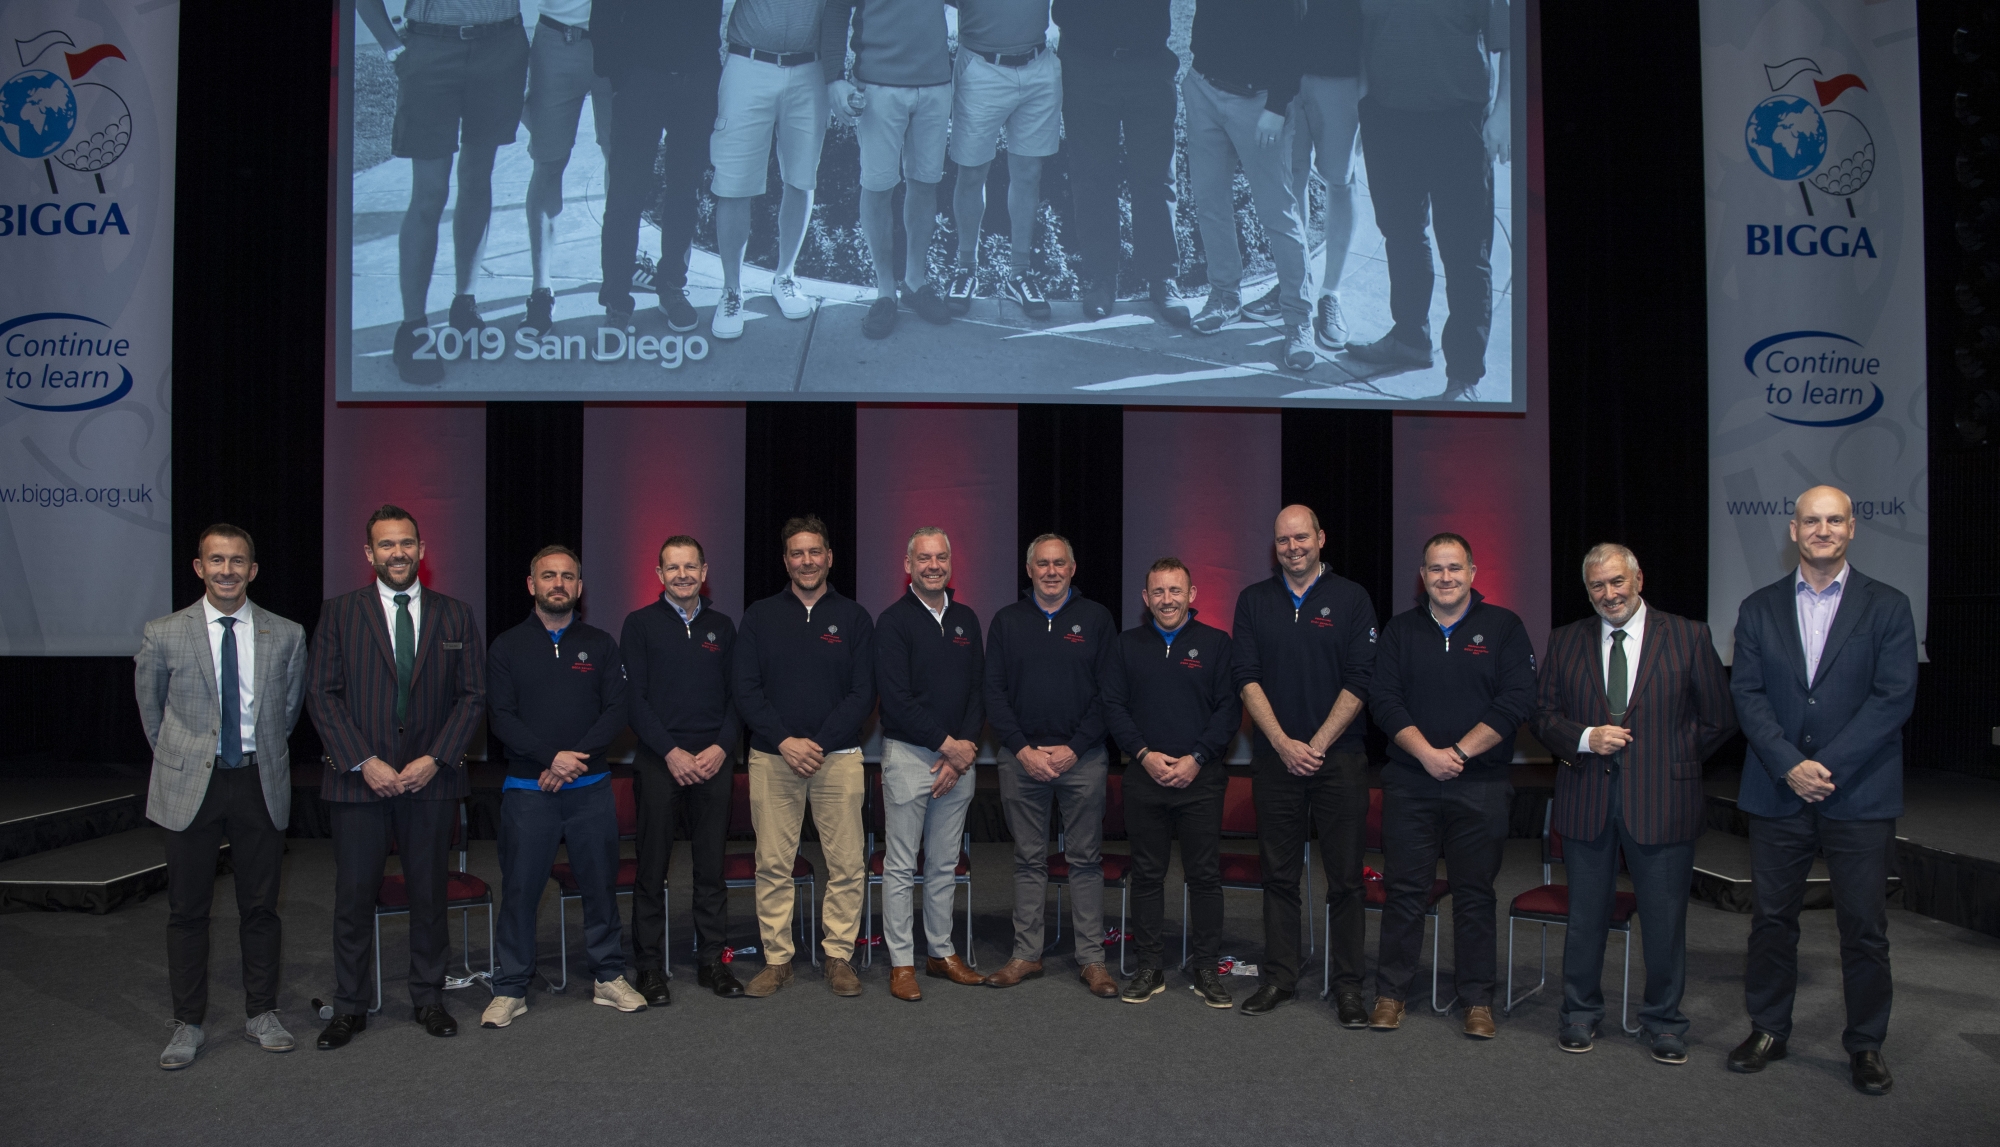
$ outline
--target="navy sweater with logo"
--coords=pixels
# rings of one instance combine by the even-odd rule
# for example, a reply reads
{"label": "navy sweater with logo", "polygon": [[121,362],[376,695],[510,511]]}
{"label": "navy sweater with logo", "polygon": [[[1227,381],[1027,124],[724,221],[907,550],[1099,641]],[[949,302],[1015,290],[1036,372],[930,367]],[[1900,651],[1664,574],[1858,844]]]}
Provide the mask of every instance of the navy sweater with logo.
{"label": "navy sweater with logo", "polygon": [[911,590],[885,609],[875,624],[875,677],[880,696],[883,736],[936,751],[948,736],[978,743],[984,726],[984,647],[977,617],[970,607],[950,600],[940,622]]}
{"label": "navy sweater with logo", "polygon": [[739,723],[730,689],[730,672],[736,645],[736,628],[729,617],[713,609],[705,596],[690,624],[665,600],[664,592],[659,600],[628,615],[622,628],[621,644],[628,680],[629,722],[638,738],[637,752],[643,758],[663,758],[676,747],[694,755],[716,744],[733,757],[739,737]]}
{"label": "navy sweater with logo", "polygon": [[[1360,752],[1376,657],[1376,615],[1369,595],[1360,585],[1325,569],[1297,607],[1281,574],[1247,587],[1238,595],[1232,632],[1236,689],[1253,682],[1261,686],[1282,730],[1295,740],[1307,741],[1327,719],[1342,689],[1351,693],[1365,705],[1332,747],[1333,751]],[[1271,753],[1269,740],[1260,729],[1255,734],[1255,749]]]}
{"label": "navy sweater with logo", "polygon": [[1135,758],[1143,748],[1175,758],[1196,753],[1205,769],[1223,767],[1227,749],[1240,724],[1240,704],[1232,677],[1232,643],[1229,635],[1190,616],[1170,643],[1150,619],[1119,635],[1103,688],[1104,721],[1113,739],[1126,754]]}
{"label": "navy sweater with logo", "polygon": [[1487,603],[1475,589],[1469,609],[1448,635],[1430,615],[1427,603],[1392,618],[1383,629],[1375,663],[1371,705],[1375,718],[1390,738],[1384,786],[1418,790],[1441,785],[1393,738],[1413,724],[1433,747],[1448,748],[1482,722],[1499,734],[1500,741],[1485,753],[1471,758],[1457,779],[1480,781],[1507,780],[1516,731],[1533,710],[1536,672],[1532,645],[1520,618],[1510,610]]}
{"label": "navy sweater with logo", "polygon": [[557,751],[587,753],[588,774],[608,771],[607,748],[627,724],[626,682],[617,642],[607,632],[575,620],[554,640],[536,613],[526,620],[496,637],[489,648],[487,665],[489,726],[494,737],[504,744],[508,776],[535,779],[552,764]]}
{"label": "navy sweater with logo", "polygon": [[788,588],[747,608],[732,666],[732,686],[736,707],[749,727],[752,749],[776,754],[782,741],[795,736],[810,739],[828,753],[859,747],[861,729],[874,704],[872,622],[865,609],[829,587],[810,609]]}
{"label": "navy sweater with logo", "polygon": [[1072,590],[1069,599],[1051,618],[1030,595],[997,611],[989,628],[986,655],[986,710],[997,740],[1009,750],[1066,745],[1080,757],[1100,746],[1106,737],[1098,692],[1118,633],[1109,610]]}

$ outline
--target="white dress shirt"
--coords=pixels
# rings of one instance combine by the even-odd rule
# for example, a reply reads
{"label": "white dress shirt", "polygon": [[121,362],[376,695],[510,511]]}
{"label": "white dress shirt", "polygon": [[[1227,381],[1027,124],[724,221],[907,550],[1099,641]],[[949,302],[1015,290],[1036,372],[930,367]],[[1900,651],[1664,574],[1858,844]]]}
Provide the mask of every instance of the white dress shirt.
{"label": "white dress shirt", "polygon": [[211,657],[211,664],[219,690],[222,674],[222,644],[225,628],[217,619],[228,616],[237,620],[234,627],[239,691],[238,705],[240,722],[242,751],[248,753],[256,751],[255,710],[254,609],[246,599],[234,615],[223,614],[204,594],[202,602]]}
{"label": "white dress shirt", "polygon": [[421,583],[414,580],[407,590],[396,590],[378,578],[377,584],[379,597],[384,610],[391,650],[393,656],[396,626],[397,608],[394,598],[398,593],[407,593],[409,597],[408,608],[413,627],[413,636],[421,638]]}
{"label": "white dress shirt", "polygon": [[[1621,628],[1626,634],[1624,645],[1626,653],[1628,677],[1628,706],[1630,698],[1630,689],[1636,678],[1644,636],[1647,608],[1642,598],[1632,617],[1623,626],[1614,626],[1600,617],[1600,664],[1602,672],[1601,684],[1608,694],[1609,680],[1609,659],[1613,645],[1612,632]],[[1591,752],[1589,741],[1590,728],[1586,727],[1579,739],[1577,752],[1582,753]]]}
{"label": "white dress shirt", "polygon": [[1795,590],[1797,617],[1805,658],[1807,682],[1810,687],[1815,679],[1828,634],[1841,604],[1846,576],[1851,567],[1844,562],[1842,568],[1825,590],[1816,592],[1805,579],[1802,566],[1795,576]]}

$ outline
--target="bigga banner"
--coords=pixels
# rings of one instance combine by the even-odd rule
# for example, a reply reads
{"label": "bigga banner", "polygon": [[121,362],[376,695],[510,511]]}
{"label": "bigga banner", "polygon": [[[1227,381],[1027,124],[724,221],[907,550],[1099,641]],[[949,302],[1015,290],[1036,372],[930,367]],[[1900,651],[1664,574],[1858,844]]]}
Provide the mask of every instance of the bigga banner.
{"label": "bigga banner", "polygon": [[1925,346],[1916,10],[1914,0],[1701,0],[1708,263],[1710,622],[1723,659],[1731,662],[1738,603],[1797,565],[1787,526],[1797,494],[1820,483],[1841,487],[1854,498],[1858,533],[1848,556],[1854,566],[1910,595],[1920,636],[1926,631],[1928,545]]}

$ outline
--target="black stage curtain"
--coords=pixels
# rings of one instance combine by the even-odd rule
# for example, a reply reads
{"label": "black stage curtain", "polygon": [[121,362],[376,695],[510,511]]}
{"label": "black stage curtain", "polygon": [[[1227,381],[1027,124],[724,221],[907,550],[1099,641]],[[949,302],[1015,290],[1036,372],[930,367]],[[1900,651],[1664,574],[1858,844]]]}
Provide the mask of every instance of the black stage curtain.
{"label": "black stage curtain", "polygon": [[[563,544],[581,553],[582,505],[583,405],[575,402],[495,402],[486,406],[486,639],[519,623],[533,606],[526,590],[527,568],[532,555],[549,544]],[[608,625],[615,631],[621,619],[612,619]]]}
{"label": "black stage curtain", "polygon": [[[201,592],[189,566],[201,528],[226,519],[252,532],[261,570],[252,595],[259,604],[310,627],[316,619],[321,593],[322,442],[328,152],[318,125],[329,123],[328,53],[325,41],[298,28],[327,28],[328,4],[305,22],[269,19],[269,6],[243,0],[188,5],[180,14],[180,73],[185,76],[228,74],[255,96],[221,118],[200,98],[183,98],[177,119],[171,516],[172,606],[186,606]],[[0,759],[33,755],[61,761],[142,762],[150,756],[136,712],[128,657],[7,657],[0,667]],[[319,751],[309,723],[302,720],[293,753]]]}
{"label": "black stage curtain", "polygon": [[856,595],[856,406],[852,403],[790,402],[754,402],[746,403],[744,606],[781,591],[787,583],[779,533],[790,517],[816,514],[826,523],[835,560],[829,580],[836,591],[851,598]]}
{"label": "black stage curtain", "polygon": [[1281,413],[1281,503],[1309,505],[1318,515],[1327,537],[1322,557],[1331,569],[1367,589],[1379,619],[1386,620],[1393,611],[1393,452],[1392,415],[1386,411],[1287,409]]}
{"label": "black stage curtain", "polygon": [[[1123,548],[1123,406],[1022,403],[1017,409],[1017,547],[1021,554],[1036,536],[1052,532],[1068,537],[1076,551],[1077,569],[1074,585],[1083,596],[1110,608],[1115,619],[1120,613]],[[1024,564],[1019,583],[1022,595],[1030,592]]]}
{"label": "black stage curtain", "polygon": [[1706,277],[1699,19],[1694,4],[1657,9],[1648,37],[1650,158],[1644,178],[1605,179],[1600,126],[1589,111],[1594,94],[1617,88],[1621,71],[1601,49],[1628,29],[1615,6],[1546,3],[1540,6],[1548,269],[1552,621],[1560,625],[1590,612],[1576,568],[1587,548],[1600,541],[1630,545],[1643,563],[1647,601],[1683,617],[1706,618],[1708,577]]}

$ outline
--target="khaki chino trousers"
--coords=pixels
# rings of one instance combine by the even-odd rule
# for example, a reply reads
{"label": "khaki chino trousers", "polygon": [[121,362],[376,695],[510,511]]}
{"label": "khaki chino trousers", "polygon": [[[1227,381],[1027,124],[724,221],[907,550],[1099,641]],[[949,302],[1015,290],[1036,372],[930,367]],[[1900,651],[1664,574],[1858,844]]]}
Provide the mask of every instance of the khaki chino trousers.
{"label": "khaki chino trousers", "polygon": [[827,957],[851,961],[859,928],[866,876],[862,809],[866,785],[861,752],[828,753],[820,769],[807,779],[796,775],[780,755],[752,749],[749,754],[749,788],[752,822],[755,834],[756,906],[766,964],[789,964],[796,954],[791,929],[797,893],[793,874],[806,808],[810,804],[827,866],[821,906],[822,949]]}

